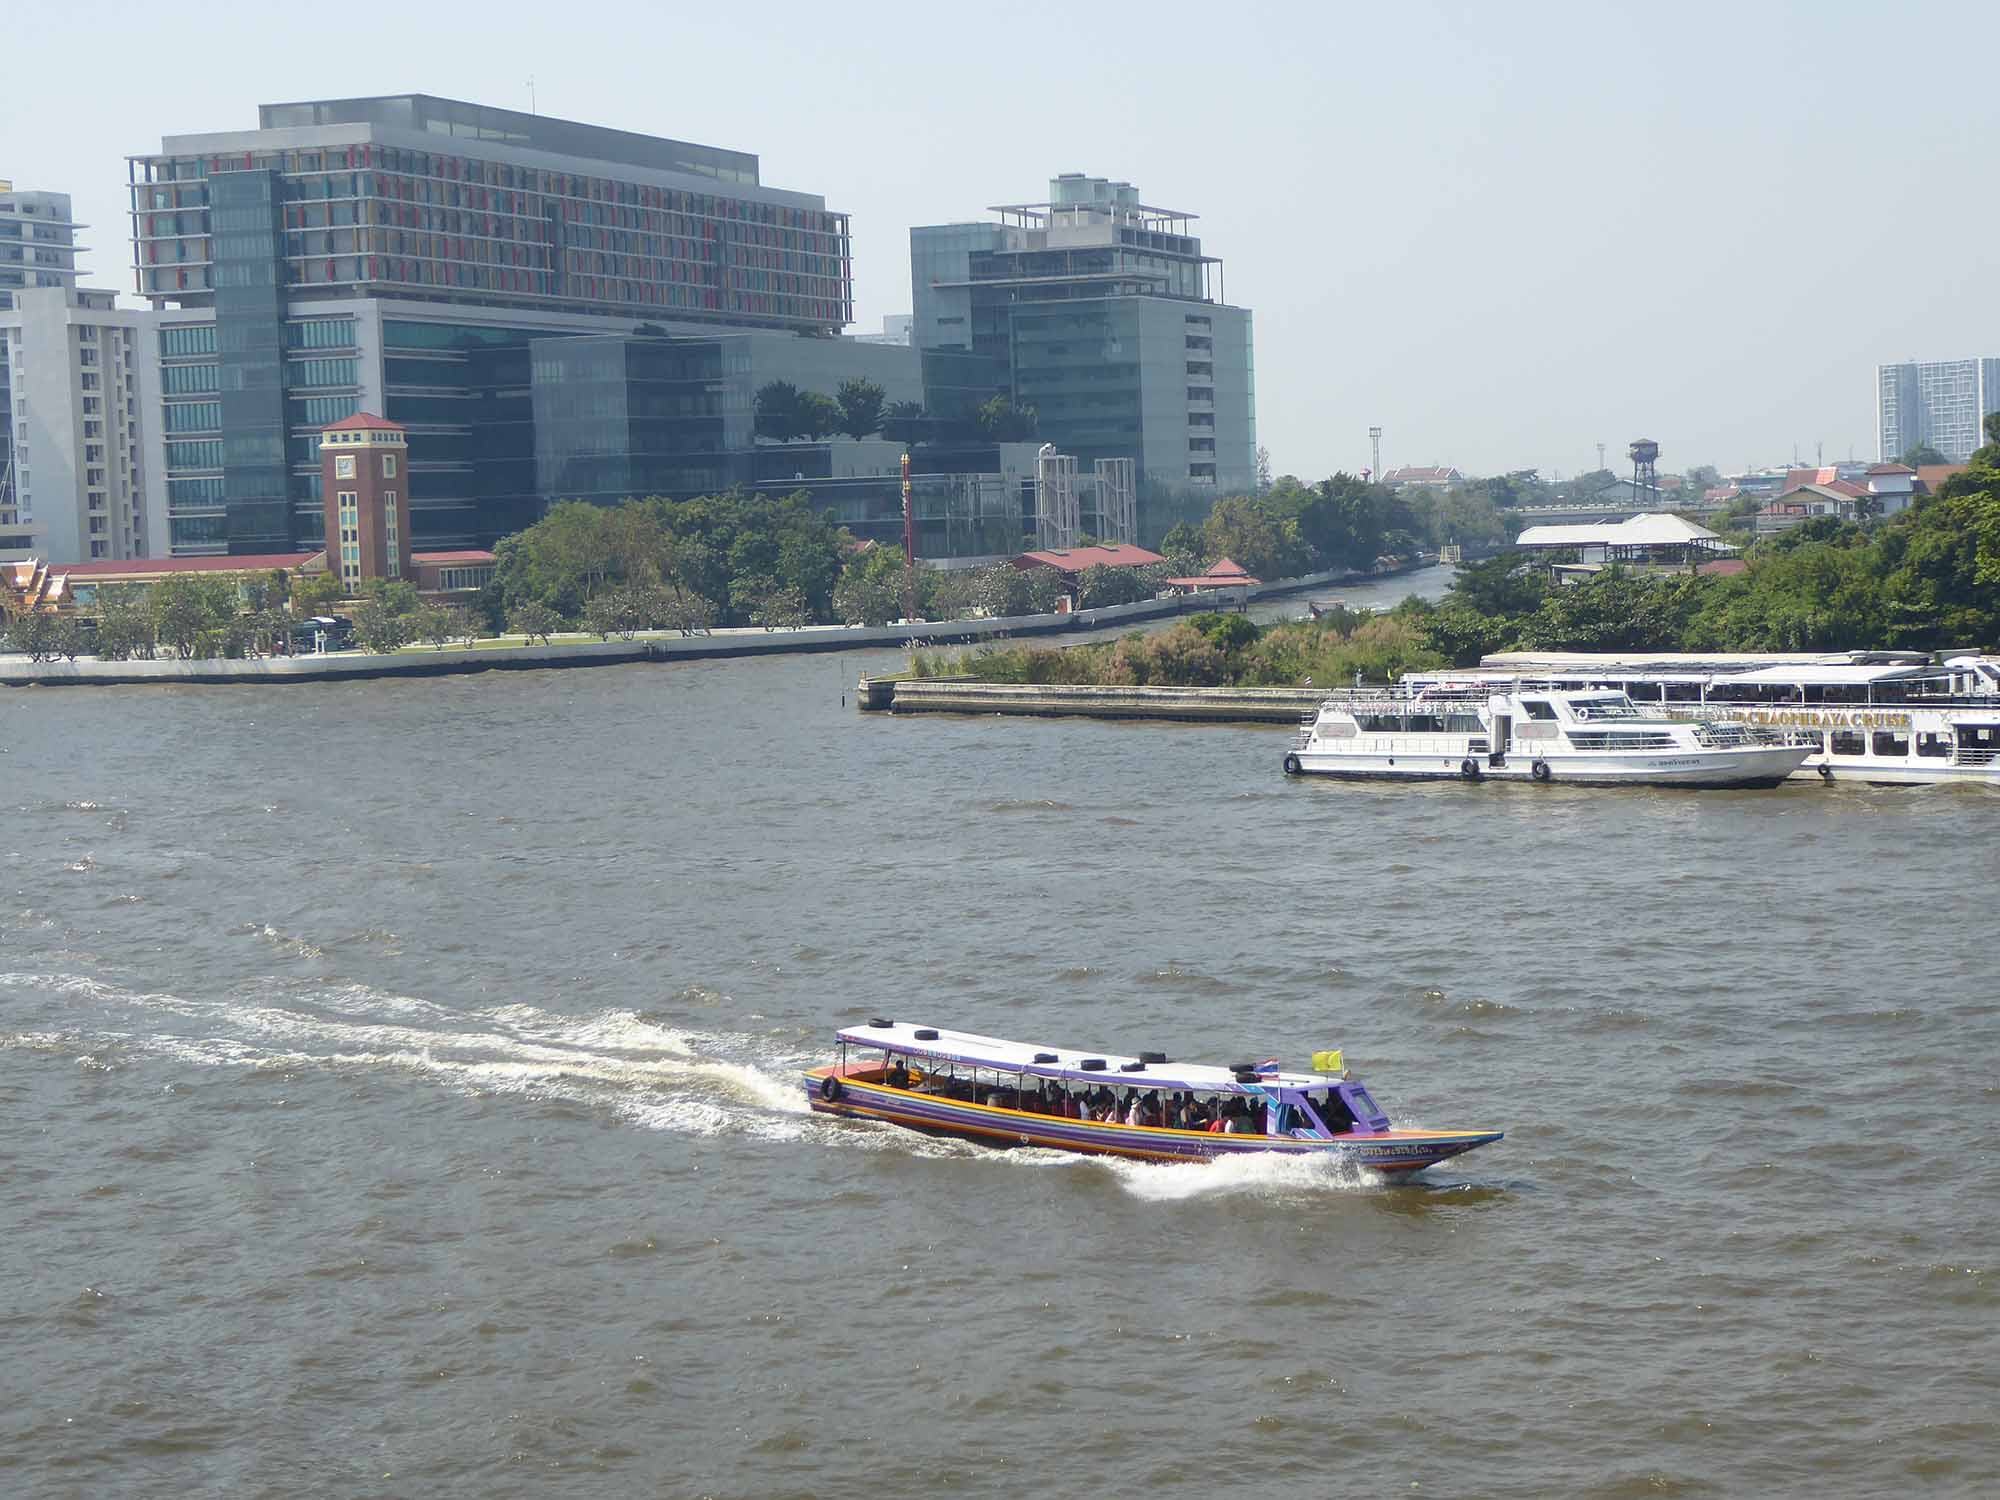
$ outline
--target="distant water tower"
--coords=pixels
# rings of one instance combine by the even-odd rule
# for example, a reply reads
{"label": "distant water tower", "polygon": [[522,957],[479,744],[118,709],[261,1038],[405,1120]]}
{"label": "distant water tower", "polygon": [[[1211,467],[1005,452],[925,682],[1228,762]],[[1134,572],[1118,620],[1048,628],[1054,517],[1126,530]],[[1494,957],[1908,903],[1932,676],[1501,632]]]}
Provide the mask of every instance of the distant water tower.
{"label": "distant water tower", "polygon": [[1633,463],[1633,482],[1635,503],[1657,504],[1658,491],[1657,461],[1659,454],[1659,444],[1654,440],[1643,438],[1631,442],[1628,451]]}

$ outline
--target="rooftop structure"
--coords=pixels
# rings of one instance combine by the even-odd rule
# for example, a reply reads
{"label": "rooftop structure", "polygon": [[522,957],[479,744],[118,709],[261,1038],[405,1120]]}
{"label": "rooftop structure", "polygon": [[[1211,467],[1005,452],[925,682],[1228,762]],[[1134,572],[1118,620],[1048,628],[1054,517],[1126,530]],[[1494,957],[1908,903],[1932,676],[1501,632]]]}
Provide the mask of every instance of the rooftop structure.
{"label": "rooftop structure", "polygon": [[[213,306],[233,261],[273,262],[286,297],[412,296],[451,302],[676,318],[701,322],[836,331],[852,319],[848,220],[817,195],[763,187],[755,155],[419,94],[262,105],[256,130],[165,136],[159,152],[129,158],[137,290],[158,305]],[[218,239],[212,215],[221,208],[233,215],[237,233]]]}
{"label": "rooftop structure", "polygon": [[1671,514],[1645,513],[1617,523],[1533,526],[1520,533],[1514,545],[1524,550],[1573,551],[1578,555],[1575,564],[1558,565],[1559,576],[1571,581],[1599,567],[1617,564],[1686,567],[1735,551],[1714,532]]}
{"label": "rooftop structure", "polygon": [[[991,389],[1038,413],[1038,435],[1083,462],[1128,457],[1136,462],[1140,534],[1160,536],[1182,512],[1204,511],[1215,495],[1249,487],[1254,478],[1254,400],[1250,314],[1225,301],[1221,264],[1192,232],[1193,213],[1147,205],[1130,183],[1066,173],[1052,180],[1047,200],[995,206],[996,221],[923,226],[911,230],[913,338],[920,349],[958,351],[986,362]],[[927,370],[927,402],[938,409]]]}
{"label": "rooftop structure", "polygon": [[1450,487],[1463,483],[1466,477],[1453,466],[1436,465],[1432,466],[1403,466],[1392,470],[1383,476],[1381,481],[1388,489],[1395,490],[1410,486]]}
{"label": "rooftop structure", "polygon": [[1067,576],[1079,575],[1092,566],[1139,567],[1161,564],[1167,560],[1161,555],[1133,544],[1083,546],[1060,550],[1041,550],[1024,552],[1011,560],[1011,566],[1021,570],[1037,567],[1049,567]]}

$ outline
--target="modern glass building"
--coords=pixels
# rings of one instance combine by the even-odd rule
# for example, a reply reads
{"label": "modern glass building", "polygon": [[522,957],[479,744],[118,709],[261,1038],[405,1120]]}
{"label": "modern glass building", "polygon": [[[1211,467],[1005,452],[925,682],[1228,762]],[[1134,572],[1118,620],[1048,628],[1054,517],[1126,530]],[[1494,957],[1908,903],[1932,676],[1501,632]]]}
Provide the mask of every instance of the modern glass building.
{"label": "modern glass building", "polygon": [[1187,213],[1143,205],[1131,185],[1070,173],[1052,180],[1048,202],[997,206],[998,222],[918,227],[911,234],[914,340],[927,351],[953,350],[988,360],[1015,404],[1037,408],[1040,436],[1083,461],[1131,457],[1138,465],[1142,540],[1155,540],[1184,514],[1199,514],[1220,494],[1248,489],[1254,480],[1255,428],[1251,314],[1220,299],[1220,262],[1204,254]]}
{"label": "modern glass building", "polygon": [[1914,362],[1877,366],[1879,457],[1884,462],[1897,460],[1914,445],[1926,442],[1940,451],[1949,463],[1964,463],[1984,441],[1983,417],[2000,409],[2000,359],[1982,358],[1950,361]]}
{"label": "modern glass building", "polygon": [[530,347],[536,338],[631,332],[640,323],[683,335],[734,329],[779,331],[801,345],[822,343],[852,317],[848,220],[818,196],[763,187],[754,155],[420,95],[262,106],[258,130],[165,138],[159,153],[130,159],[136,286],[160,311],[161,451],[173,551],[263,553],[319,544],[323,527],[317,449],[319,429],[365,408],[408,427],[411,530],[419,549],[485,546],[539,515]]}

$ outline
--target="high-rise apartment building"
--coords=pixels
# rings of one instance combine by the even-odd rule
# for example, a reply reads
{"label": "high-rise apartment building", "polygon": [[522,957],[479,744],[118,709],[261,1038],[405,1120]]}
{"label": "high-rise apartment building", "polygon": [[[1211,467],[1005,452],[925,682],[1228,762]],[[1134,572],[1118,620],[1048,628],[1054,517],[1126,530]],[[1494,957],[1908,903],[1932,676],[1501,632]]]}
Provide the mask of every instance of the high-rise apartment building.
{"label": "high-rise apartment building", "polygon": [[1038,435],[1081,460],[1130,458],[1137,461],[1141,538],[1155,540],[1180,516],[1201,511],[1218,495],[1248,489],[1254,480],[1256,442],[1251,314],[1221,300],[1220,261],[1204,254],[1189,213],[1146,206],[1130,184],[1068,173],[1052,180],[1048,202],[997,206],[998,221],[915,227],[911,233],[914,343],[926,351],[956,350],[986,361],[996,386],[1039,415]]}
{"label": "high-rise apartment building", "polygon": [[36,556],[56,564],[141,557],[163,541],[157,489],[148,483],[147,414],[155,409],[158,395],[150,313],[115,308],[115,293],[44,284],[12,291],[12,306],[0,310],[0,561]]}
{"label": "high-rise apartment building", "polygon": [[1949,463],[1964,463],[1983,442],[1983,417],[2000,409],[2000,359],[1979,358],[1949,361],[1903,363],[1877,366],[1879,455],[1882,461],[1898,460],[1915,444],[1927,443],[1941,452]]}
{"label": "high-rise apartment building", "polygon": [[73,221],[71,200],[68,194],[14,189],[11,182],[0,178],[0,311],[12,307],[15,293],[24,288],[60,288],[74,285],[77,277],[75,231],[82,227]]}
{"label": "high-rise apartment building", "polygon": [[160,152],[130,161],[136,287],[161,313],[160,439],[174,552],[283,552],[324,540],[320,431],[362,410],[385,414],[409,434],[408,521],[416,547],[482,546],[538,517],[530,348],[534,339],[650,330],[689,335],[732,329],[782,330],[814,343],[852,318],[848,219],[816,195],[764,187],[755,155],[421,95],[263,105],[256,131],[165,137]]}

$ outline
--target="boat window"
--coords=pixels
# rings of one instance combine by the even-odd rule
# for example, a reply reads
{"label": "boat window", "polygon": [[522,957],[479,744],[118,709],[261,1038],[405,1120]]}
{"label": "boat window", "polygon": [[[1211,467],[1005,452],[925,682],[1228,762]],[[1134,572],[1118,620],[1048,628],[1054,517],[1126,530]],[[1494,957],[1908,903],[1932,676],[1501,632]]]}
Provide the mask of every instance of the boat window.
{"label": "boat window", "polygon": [[1916,736],[1916,753],[1919,757],[1948,758],[1951,752],[1950,736],[1940,733],[1922,732]]}
{"label": "boat window", "polygon": [[1867,752],[1866,735],[1860,730],[1833,730],[1830,735],[1830,753],[1837,756],[1864,756]]}
{"label": "boat window", "polygon": [[1348,1086],[1347,1093],[1352,1102],[1354,1115],[1358,1119],[1366,1121],[1385,1117],[1384,1113],[1376,1104],[1365,1088],[1357,1085]]}
{"label": "boat window", "polygon": [[1879,757],[1908,757],[1910,742],[1908,732],[1879,730],[1872,734],[1872,743],[1873,753]]}
{"label": "boat window", "polygon": [[1533,720],[1555,720],[1557,716],[1553,706],[1548,700],[1536,699],[1523,699],[1522,705],[1527,717]]}

